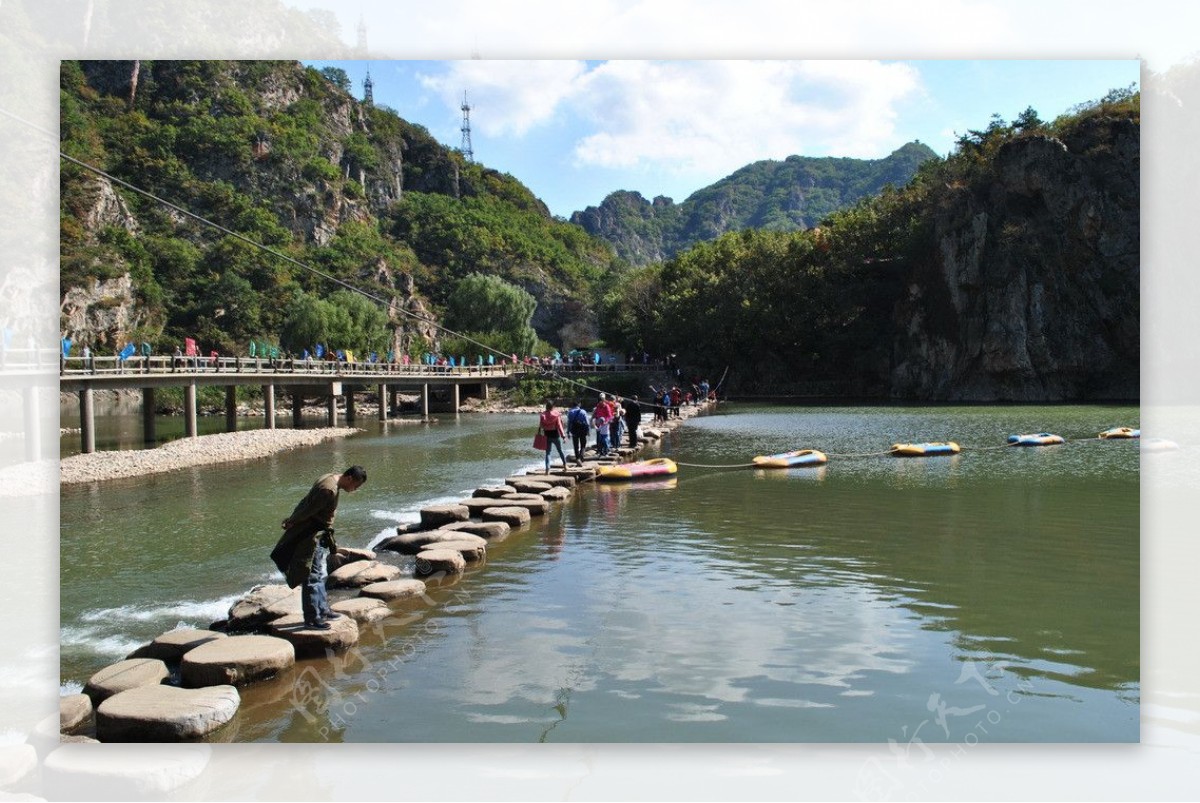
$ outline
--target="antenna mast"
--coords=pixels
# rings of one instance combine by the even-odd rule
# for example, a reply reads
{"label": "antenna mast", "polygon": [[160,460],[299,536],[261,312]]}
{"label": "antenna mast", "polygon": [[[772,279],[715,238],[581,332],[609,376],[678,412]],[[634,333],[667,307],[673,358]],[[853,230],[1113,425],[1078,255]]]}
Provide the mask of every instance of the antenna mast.
{"label": "antenna mast", "polygon": [[462,140],[460,149],[468,162],[473,162],[473,153],[471,141],[470,122],[469,116],[471,107],[468,103],[465,90],[461,109],[463,113],[462,132]]}

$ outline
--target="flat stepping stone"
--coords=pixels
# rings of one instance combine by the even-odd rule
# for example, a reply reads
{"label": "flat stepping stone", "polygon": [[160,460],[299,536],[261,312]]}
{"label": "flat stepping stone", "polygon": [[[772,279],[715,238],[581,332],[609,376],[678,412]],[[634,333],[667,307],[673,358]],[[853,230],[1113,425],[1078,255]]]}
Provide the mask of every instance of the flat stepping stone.
{"label": "flat stepping stone", "polygon": [[436,529],[442,525],[466,520],[470,517],[470,512],[463,509],[461,505],[439,505],[423,508],[420,512],[420,519],[423,529]]}
{"label": "flat stepping stone", "polygon": [[376,555],[374,551],[367,549],[362,549],[343,547],[339,547],[335,552],[329,555],[327,562],[327,567],[330,573],[341,567],[354,562],[363,561],[370,561],[375,559]]}
{"label": "flat stepping stone", "polygon": [[487,498],[473,498],[462,501],[462,505],[468,509],[471,516],[476,518],[480,516],[483,510],[492,507],[504,505],[505,501],[501,499]]}
{"label": "flat stepping stone", "polygon": [[33,783],[38,767],[38,758],[37,749],[30,743],[0,745],[0,789],[5,800],[44,800],[40,797],[35,797],[31,794],[12,794],[13,787],[28,781]]}
{"label": "flat stepping stone", "polygon": [[529,495],[534,498],[525,499],[509,497],[502,500],[494,500],[506,507],[517,507],[526,509],[531,516],[544,516],[548,511],[550,503],[544,499],[537,495]]}
{"label": "flat stepping stone", "polygon": [[298,589],[293,589],[284,584],[269,584],[255,587],[230,607],[227,617],[227,630],[240,630],[253,629],[270,621],[275,615],[267,611],[268,607],[294,594],[298,593]]}
{"label": "flat stepping stone", "polygon": [[390,610],[383,600],[367,596],[361,596],[355,598],[334,603],[331,607],[333,611],[351,617],[360,625],[368,624],[387,618],[390,614]]}
{"label": "flat stepping stone", "polygon": [[516,482],[537,482],[556,487],[573,487],[575,483],[573,472],[578,472],[579,468],[572,466],[565,469],[553,469],[554,473],[548,474],[541,473],[521,475],[508,478],[505,482],[514,487]]}
{"label": "flat stepping stone", "polygon": [[501,498],[507,495],[517,492],[517,489],[510,485],[502,485],[500,486],[486,486],[478,488],[473,492],[472,496],[478,498]]}
{"label": "flat stepping stone", "polygon": [[465,570],[466,559],[456,550],[434,548],[436,549],[428,549],[417,554],[415,564],[415,572],[418,577],[424,577],[444,572],[450,574],[459,574]]}
{"label": "flat stepping stone", "polygon": [[181,684],[190,688],[231,684],[239,685],[270,677],[293,666],[295,662],[295,650],[289,641],[269,635],[237,635],[207,643],[195,648],[183,656],[180,667]]}
{"label": "flat stepping stone", "polygon": [[101,703],[96,712],[96,736],[102,742],[155,742],[193,739],[210,733],[231,721],[240,706],[240,696],[232,685],[219,685],[197,689],[185,689],[168,686],[157,686],[132,689],[113,696]]}
{"label": "flat stepping stone", "polygon": [[327,588],[358,588],[373,583],[397,579],[403,575],[396,566],[375,561],[351,563],[340,568],[328,576],[326,582]]}
{"label": "flat stepping stone", "polygon": [[356,620],[349,616],[343,616],[336,619],[328,620],[329,629],[323,630],[314,629],[305,624],[303,615],[296,615],[282,618],[271,623],[269,627],[271,634],[290,643],[297,657],[325,656],[327,650],[337,653],[343,652],[356,644],[359,638],[359,629]]}
{"label": "flat stepping stone", "polygon": [[291,594],[278,600],[264,608],[264,612],[268,617],[267,622],[286,616],[302,612],[302,588],[298,587],[292,590]]}
{"label": "flat stepping stone", "polygon": [[75,734],[62,734],[59,739],[60,744],[85,743],[93,743],[100,744],[99,740],[93,738],[85,735]]}
{"label": "flat stepping stone", "polygon": [[60,733],[70,734],[85,728],[93,716],[94,708],[91,698],[87,695],[82,693],[60,697]]}
{"label": "flat stepping stone", "polygon": [[152,658],[171,663],[177,663],[186,652],[202,644],[220,638],[226,638],[225,633],[204,629],[181,628],[161,634],[150,643],[138,648],[126,657],[131,658]]}
{"label": "flat stepping stone", "polygon": [[124,660],[105,667],[90,677],[83,691],[97,705],[109,697],[123,691],[143,686],[160,684],[169,678],[170,674],[164,662],[158,659],[146,658],[137,658]]}
{"label": "flat stepping stone", "polygon": [[481,516],[484,522],[502,522],[513,528],[529,523],[531,516],[529,510],[523,507],[497,506],[482,510]]}
{"label": "flat stepping stone", "polygon": [[[380,548],[404,554],[415,554],[421,551],[429,545],[442,541],[462,539],[464,533],[458,530],[441,529],[430,531],[394,536],[379,544]],[[495,504],[496,500],[490,500]]]}
{"label": "flat stepping stone", "polygon": [[[426,586],[423,581],[415,579],[402,579],[372,584],[361,589],[360,593],[363,597],[370,598],[381,604],[392,601],[417,597],[425,593]],[[386,609],[386,605],[382,606]]]}
{"label": "flat stepping stone", "polygon": [[572,495],[572,491],[564,487],[554,487],[543,492],[539,495],[547,501],[554,502],[563,502],[569,500]]}
{"label": "flat stepping stone", "polygon": [[503,538],[512,530],[509,525],[501,521],[484,521],[482,522],[462,522],[444,527],[443,531],[460,532],[466,532],[487,539]]}
{"label": "flat stepping stone", "polygon": [[536,494],[548,490],[553,486],[548,483],[535,480],[524,480],[513,482],[511,487],[513,487],[517,493],[527,494],[532,493]]}
{"label": "flat stepping stone", "polygon": [[[544,501],[541,492],[519,492],[506,497],[502,500],[503,504],[509,504],[514,502],[527,501]],[[550,486],[546,486],[543,490],[549,490]]]}
{"label": "flat stepping stone", "polygon": [[[435,548],[439,550],[451,550],[459,552],[468,563],[483,560],[486,555],[486,541],[480,538],[463,533],[461,539],[436,543]],[[469,538],[473,540],[464,540]]]}

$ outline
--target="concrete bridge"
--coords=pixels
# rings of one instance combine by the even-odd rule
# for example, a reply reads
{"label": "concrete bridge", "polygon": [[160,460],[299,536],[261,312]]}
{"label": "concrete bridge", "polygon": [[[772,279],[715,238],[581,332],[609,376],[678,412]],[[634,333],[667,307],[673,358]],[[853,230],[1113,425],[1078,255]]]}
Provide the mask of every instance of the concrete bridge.
{"label": "concrete bridge", "polygon": [[95,390],[140,389],[142,393],[143,427],[146,443],[155,443],[155,390],[162,387],[182,387],[184,392],[185,433],[191,438],[197,435],[197,387],[224,386],[227,431],[236,431],[236,388],[240,386],[260,386],[263,394],[266,429],[275,427],[277,389],[291,396],[294,426],[298,427],[305,397],[325,397],[328,426],[338,426],[339,398],[344,400],[347,421],[355,418],[354,391],[375,386],[380,399],[379,420],[386,421],[400,391],[420,392],[423,416],[430,413],[431,388],[449,389],[453,410],[458,409],[463,388],[487,399],[492,384],[530,370],[523,365],[446,366],[241,357],[182,357],[160,356],[120,358],[108,356],[64,359],[60,365],[60,391],[79,393],[80,402],[80,426],[83,452],[95,452],[95,436],[93,395]]}
{"label": "concrete bridge", "polygon": [[[260,386],[264,397],[264,427],[275,428],[276,390],[290,394],[294,427],[299,427],[305,397],[324,397],[329,427],[338,425],[339,399],[343,400],[347,422],[355,419],[354,391],[374,386],[380,400],[378,420],[386,421],[400,391],[420,393],[422,415],[429,416],[432,393],[448,392],[449,407],[457,414],[463,390],[487,400],[493,384],[541,370],[540,366],[523,364],[447,366],[417,364],[350,362],[310,359],[246,357],[135,356],[122,360],[115,356],[60,358],[59,391],[78,393],[80,401],[81,448],[84,453],[95,452],[94,390],[141,389],[142,395],[143,430],[146,443],[155,443],[155,389],[180,386],[184,392],[185,433],[189,438],[197,435],[197,387],[224,386],[226,430],[236,431],[236,387]],[[556,372],[658,370],[654,365],[586,365],[580,366],[556,365]]]}

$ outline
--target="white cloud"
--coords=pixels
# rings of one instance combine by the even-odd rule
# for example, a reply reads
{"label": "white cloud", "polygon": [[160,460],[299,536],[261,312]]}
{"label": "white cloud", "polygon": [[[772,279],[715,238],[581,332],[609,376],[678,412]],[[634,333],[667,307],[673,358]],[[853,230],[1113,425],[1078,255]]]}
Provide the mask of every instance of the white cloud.
{"label": "white cloud", "polygon": [[472,105],[487,111],[472,119],[487,136],[523,136],[548,123],[563,125],[565,136],[574,137],[573,157],[577,165],[618,169],[664,169],[675,173],[723,175],[749,162],[801,153],[873,157],[885,155],[893,145],[897,105],[918,91],[918,73],[911,65],[873,61],[630,61],[609,61],[590,68],[581,61],[472,61],[452,63],[447,73],[422,80],[453,108],[460,104],[462,87],[469,87]]}

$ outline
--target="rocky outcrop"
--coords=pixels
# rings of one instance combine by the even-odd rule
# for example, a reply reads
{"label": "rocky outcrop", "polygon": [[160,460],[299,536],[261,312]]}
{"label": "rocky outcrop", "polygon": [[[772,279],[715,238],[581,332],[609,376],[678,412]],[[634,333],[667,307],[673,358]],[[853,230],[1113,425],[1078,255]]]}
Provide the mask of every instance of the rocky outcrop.
{"label": "rocky outcrop", "polygon": [[934,215],[931,251],[913,268],[903,296],[896,306],[891,385],[892,397],[942,400],[1029,401],[1137,399],[1139,384],[1139,126],[1133,121],[1098,118],[1076,128],[1066,142],[1046,136],[1021,137],[999,147],[989,180],[976,187],[951,189]]}
{"label": "rocky outcrop", "polygon": [[74,287],[66,289],[60,304],[60,321],[63,335],[80,345],[79,354],[86,343],[95,356],[116,350],[129,333],[144,323],[144,317],[136,304],[131,276],[127,272],[118,277],[105,280],[93,279],[89,287]]}

